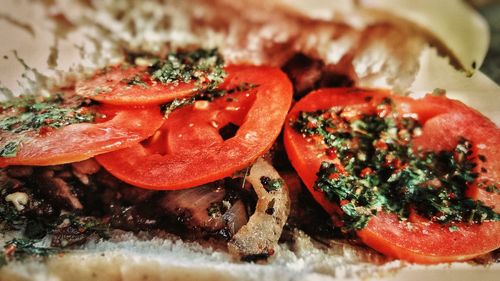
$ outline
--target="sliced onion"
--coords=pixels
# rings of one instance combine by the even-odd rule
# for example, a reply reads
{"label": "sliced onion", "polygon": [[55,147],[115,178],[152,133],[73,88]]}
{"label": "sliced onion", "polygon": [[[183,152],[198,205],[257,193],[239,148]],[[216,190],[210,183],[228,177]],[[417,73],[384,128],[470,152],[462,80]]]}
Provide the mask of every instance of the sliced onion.
{"label": "sliced onion", "polygon": [[245,225],[248,221],[248,217],[245,205],[241,200],[238,200],[224,213],[223,218],[226,223],[227,229],[232,236],[239,231],[243,225]]}
{"label": "sliced onion", "polygon": [[225,193],[225,189],[216,187],[212,184],[205,185],[189,189],[170,191],[161,199],[159,203],[162,209],[175,216],[187,216],[187,224],[193,228],[200,228],[207,231],[215,231],[223,228],[225,224],[222,216],[211,216],[208,210],[212,205],[220,202],[224,199]]}
{"label": "sliced onion", "polygon": [[242,227],[233,237],[228,244],[228,249],[231,254],[237,257],[245,259],[249,259],[261,257],[268,257],[274,253],[274,249],[278,242],[290,211],[290,201],[287,184],[283,183],[281,187],[275,190],[266,190],[261,181],[261,177],[267,177],[271,179],[282,179],[277,172],[271,165],[260,157],[250,170],[250,172],[246,179],[251,183],[258,197],[255,213],[250,218],[247,224]]}

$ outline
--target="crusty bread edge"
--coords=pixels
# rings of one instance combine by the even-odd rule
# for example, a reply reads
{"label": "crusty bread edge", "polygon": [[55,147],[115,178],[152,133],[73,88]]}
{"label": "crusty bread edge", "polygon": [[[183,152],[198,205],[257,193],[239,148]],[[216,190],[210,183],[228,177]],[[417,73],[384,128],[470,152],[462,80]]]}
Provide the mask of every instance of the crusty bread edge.
{"label": "crusty bread edge", "polygon": [[143,240],[132,234],[124,234],[111,240],[88,244],[81,248],[61,254],[56,254],[44,259],[30,259],[12,262],[0,269],[0,281],[18,281],[32,280],[37,281],[122,280],[126,281],[145,280],[269,280],[423,280],[429,281],[453,278],[453,280],[470,280],[476,276],[482,280],[496,280],[500,273],[500,264],[485,266],[465,263],[445,264],[431,266],[409,265],[401,261],[391,261],[381,264],[366,261],[366,253],[361,254],[356,247],[343,245],[327,248],[319,246],[308,236],[299,231],[295,231],[293,245],[280,244],[274,256],[266,263],[237,262],[223,250],[218,250],[195,243],[182,241],[171,237]]}

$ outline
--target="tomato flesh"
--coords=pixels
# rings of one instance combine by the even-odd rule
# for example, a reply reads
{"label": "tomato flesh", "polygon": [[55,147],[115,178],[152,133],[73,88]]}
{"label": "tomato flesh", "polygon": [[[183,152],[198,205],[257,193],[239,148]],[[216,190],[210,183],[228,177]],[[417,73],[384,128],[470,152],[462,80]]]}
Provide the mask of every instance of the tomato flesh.
{"label": "tomato flesh", "polygon": [[[356,107],[361,113],[372,113],[383,98],[390,97],[396,105],[397,112],[401,115],[413,115],[423,126],[421,135],[413,140],[414,147],[420,147],[428,151],[452,150],[462,136],[473,142],[473,149],[475,160],[480,155],[485,161],[478,161],[475,171],[480,174],[468,188],[467,195],[491,207],[498,212],[500,201],[499,193],[489,192],[480,187],[480,182],[496,183],[500,181],[498,156],[500,145],[500,131],[494,124],[476,111],[459,102],[442,97],[429,96],[416,100],[407,97],[393,96],[388,92],[377,90],[343,89],[323,89],[311,93],[297,103],[286,118],[288,122],[296,119],[300,110],[309,112],[336,107]],[[465,260],[494,250],[500,247],[500,222],[487,222],[469,225],[464,223],[457,223],[458,231],[452,231],[446,226],[423,219],[411,222],[412,227],[400,221],[397,215],[380,212],[376,215],[372,216],[367,226],[357,233],[365,244],[389,256],[419,263],[432,263]],[[284,141],[287,153],[291,162],[317,202],[330,214],[342,212],[336,202],[329,201],[323,192],[315,189],[316,174],[323,161],[331,162],[332,158],[325,154],[325,146],[321,146],[296,132],[288,123],[285,127]]]}
{"label": "tomato flesh", "polygon": [[114,66],[102,72],[87,80],[81,81],[76,85],[76,93],[103,103],[115,105],[157,105],[180,98],[194,94],[198,88],[192,83],[177,82],[175,83],[162,83],[153,79],[148,72],[146,67],[138,66]]}
{"label": "tomato flesh", "polygon": [[[159,107],[135,108],[120,108],[108,106],[98,106],[95,111],[106,117],[94,123],[86,123],[72,124],[64,127],[51,130],[43,134],[32,132],[23,135],[21,143],[15,157],[0,157],[0,167],[11,165],[57,165],[85,160],[99,154],[127,147],[149,137],[161,126],[163,119]],[[2,132],[3,143],[18,136]]]}
{"label": "tomato flesh", "polygon": [[[474,112],[466,113],[447,113],[436,116],[424,124],[422,136],[414,139],[414,144],[421,147],[426,150],[449,150],[453,148],[460,136],[466,136],[474,145],[472,157],[479,159],[476,163],[475,171],[478,175],[476,182],[483,183],[483,187],[499,181],[500,177],[500,162],[496,156],[500,154],[500,132],[492,122],[479,115]],[[497,212],[500,212],[500,194],[497,192],[488,192],[478,185],[473,185],[468,188],[467,193],[469,197],[481,201],[492,208]]]}
{"label": "tomato flesh", "polygon": [[[339,210],[338,206],[327,199],[322,191],[314,189],[314,184],[317,178],[316,174],[320,168],[322,162],[332,160],[324,152],[325,147],[321,146],[309,141],[297,132],[287,123],[284,131],[284,142],[288,157],[303,181],[315,199],[327,212],[332,213]],[[355,106],[362,112],[369,113],[374,109],[365,101],[371,97],[371,103],[378,103],[388,95],[384,92],[374,91],[363,91],[356,89],[339,89],[337,90],[318,90],[307,95],[294,106],[287,117],[287,122],[289,122],[296,119],[299,112],[304,111],[308,112],[330,108],[334,106]]]}
{"label": "tomato flesh", "polygon": [[500,223],[496,222],[484,222],[481,224],[460,224],[455,231],[450,231],[448,226],[444,226],[437,223],[421,222],[411,222],[411,224],[400,221],[396,214],[379,213],[370,220],[365,228],[357,233],[365,244],[378,251],[392,257],[405,260],[416,263],[428,264],[468,260],[482,254],[490,252],[499,247],[500,243]]}
{"label": "tomato flesh", "polygon": [[[149,189],[178,189],[192,187],[220,179],[248,166],[270,148],[280,131],[291,103],[292,87],[286,75],[276,68],[260,66],[230,66],[226,68],[228,75],[222,87],[227,90],[237,87],[246,82],[257,87],[233,93],[210,102],[198,101],[194,104],[171,112],[162,128],[152,138],[147,141],[129,148],[101,155],[96,158],[102,166],[115,176],[132,185]],[[224,141],[218,130],[231,123],[239,127],[234,136]]]}

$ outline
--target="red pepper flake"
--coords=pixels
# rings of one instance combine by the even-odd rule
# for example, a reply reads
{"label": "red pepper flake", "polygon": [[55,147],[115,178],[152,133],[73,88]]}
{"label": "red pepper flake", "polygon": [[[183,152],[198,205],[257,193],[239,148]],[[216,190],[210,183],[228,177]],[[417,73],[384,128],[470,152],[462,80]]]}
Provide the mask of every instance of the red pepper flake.
{"label": "red pepper flake", "polygon": [[331,174],[330,174],[328,178],[334,180],[338,179],[340,177],[339,173],[333,173]]}
{"label": "red pepper flake", "polygon": [[392,160],[392,164],[395,169],[400,170],[401,170],[406,167],[406,163],[405,165],[399,158],[396,158],[396,160],[395,158],[393,162]]}
{"label": "red pepper flake", "polygon": [[306,126],[308,129],[312,129],[316,128],[316,126],[313,122],[309,121]]}
{"label": "red pepper flake", "polygon": [[338,130],[337,129],[330,127],[326,127],[325,130],[326,132],[330,133],[334,133]]}
{"label": "red pepper flake", "polygon": [[376,140],[374,144],[375,148],[378,149],[383,150],[387,150],[388,148],[388,146],[386,142],[382,140]]}
{"label": "red pepper flake", "polygon": [[336,150],[333,148],[328,148],[326,151],[326,155],[330,157],[332,159],[338,158],[337,157]]}
{"label": "red pepper flake", "polygon": [[340,163],[335,163],[336,168],[340,174],[345,175],[347,175],[347,173],[344,166]]}
{"label": "red pepper flake", "polygon": [[369,175],[373,173],[373,170],[369,167],[367,167],[363,169],[362,170],[360,174],[360,177],[367,177],[365,176]]}
{"label": "red pepper flake", "polygon": [[345,200],[341,200],[340,202],[340,206],[342,206],[346,205],[350,203],[350,201],[343,199]]}
{"label": "red pepper flake", "polygon": [[310,137],[315,143],[319,143],[323,142],[323,137],[318,135],[314,135]]}
{"label": "red pepper flake", "polygon": [[44,135],[49,133],[55,130],[53,129],[55,128],[48,126],[44,126],[39,129],[39,133],[40,135]]}

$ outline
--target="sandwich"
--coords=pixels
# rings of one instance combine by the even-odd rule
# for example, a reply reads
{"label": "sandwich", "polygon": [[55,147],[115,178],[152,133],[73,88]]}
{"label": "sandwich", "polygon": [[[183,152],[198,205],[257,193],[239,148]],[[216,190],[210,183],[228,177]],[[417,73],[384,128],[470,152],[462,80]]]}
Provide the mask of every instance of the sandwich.
{"label": "sandwich", "polygon": [[[37,88],[2,102],[0,151],[2,234],[4,249],[0,280],[69,278],[86,279],[279,279],[334,277],[344,268],[348,279],[413,263],[431,264],[464,261],[495,264],[500,241],[497,150],[500,146],[500,130],[488,117],[460,102],[446,97],[443,90],[426,89],[429,94],[421,98],[405,97],[420,68],[419,56],[430,41],[449,56],[451,63],[469,76],[482,61],[480,45],[466,52],[453,33],[449,45],[437,40],[444,29],[437,27],[435,34],[421,26],[417,16],[410,21],[397,16],[388,4],[348,2],[332,7],[312,1],[309,8],[296,1],[277,1],[265,5],[254,0],[243,4],[226,1],[183,3],[174,1],[165,3],[121,4],[111,2],[77,3],[78,11],[64,9],[64,3],[40,4],[60,13],[51,20],[80,32],[98,29],[104,41],[96,45],[95,68],[34,83]],[[469,11],[457,2],[449,6],[464,13]],[[150,27],[157,30],[157,36],[148,37]],[[110,60],[107,55],[117,56],[120,60]]]}

